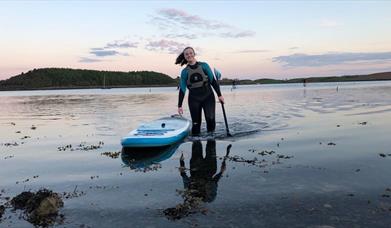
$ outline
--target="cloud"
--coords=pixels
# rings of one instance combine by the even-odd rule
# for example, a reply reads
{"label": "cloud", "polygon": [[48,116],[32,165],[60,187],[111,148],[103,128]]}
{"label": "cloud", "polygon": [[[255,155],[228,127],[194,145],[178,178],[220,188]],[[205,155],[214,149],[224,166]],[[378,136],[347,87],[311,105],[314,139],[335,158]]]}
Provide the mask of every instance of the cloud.
{"label": "cloud", "polygon": [[100,62],[103,60],[97,59],[96,59],[85,57],[81,57],[79,61],[79,62],[86,63]]}
{"label": "cloud", "polygon": [[88,63],[97,62],[101,62],[102,60],[96,58],[104,58],[110,56],[129,56],[129,54],[125,52],[120,52],[116,50],[112,50],[115,49],[136,48],[138,47],[138,42],[132,42],[125,40],[115,40],[115,41],[107,43],[104,47],[100,47],[90,48],[89,54],[94,56],[92,57],[94,58],[88,57],[80,57],[82,58],[78,61],[81,62]]}
{"label": "cloud", "polygon": [[170,8],[166,9],[162,9],[158,11],[158,15],[162,17],[155,17],[156,20],[162,22],[167,24],[165,25],[171,25],[178,24],[185,27],[192,26],[194,26],[212,30],[216,29],[227,28],[231,28],[232,26],[216,21],[204,19],[199,16],[195,15],[188,14],[187,12],[181,10]]}
{"label": "cloud", "polygon": [[91,48],[90,54],[92,54],[96,56],[97,57],[115,56],[119,55],[124,56],[130,56],[128,55],[130,54],[126,53],[121,52],[123,53],[113,50],[92,50]]}
{"label": "cloud", "polygon": [[[255,35],[255,32],[247,30],[240,29],[228,24],[219,21],[206,19],[194,14],[190,14],[182,10],[171,8],[166,9],[161,9],[157,11],[157,14],[152,17],[152,23],[156,25],[161,29],[166,30],[170,30],[171,32],[167,38],[178,38],[195,39],[200,37],[194,34],[199,34],[203,33],[202,37],[211,36],[216,36],[233,38],[237,38],[250,37]],[[183,34],[183,32],[177,32],[178,30],[197,31],[190,34]],[[212,33],[209,31],[213,31]]]}
{"label": "cloud", "polygon": [[169,34],[163,35],[168,38],[183,38],[192,39],[196,39],[199,37],[195,34],[176,34],[173,33]]}
{"label": "cloud", "polygon": [[91,49],[90,54],[96,55],[95,56],[99,57],[114,56],[119,54],[120,53],[114,50],[92,50]]}
{"label": "cloud", "polygon": [[269,50],[257,49],[254,49],[250,50],[241,50],[235,51],[232,53],[258,53],[269,52]]}
{"label": "cloud", "polygon": [[334,65],[354,62],[361,61],[372,61],[387,60],[391,60],[391,52],[380,52],[358,53],[353,53],[348,52],[344,53],[330,53],[315,55],[302,54],[298,53],[290,55],[284,56],[278,56],[273,58],[273,62],[277,62],[281,63],[285,66],[293,67],[310,66],[317,66]]}
{"label": "cloud", "polygon": [[255,36],[256,33],[252,31],[244,31],[240,32],[230,32],[220,33],[219,37],[230,38],[235,38],[250,37]]}
{"label": "cloud", "polygon": [[133,42],[117,40],[107,44],[104,48],[106,49],[111,48],[137,48],[138,46],[138,42]]}
{"label": "cloud", "polygon": [[150,42],[146,44],[146,49],[152,51],[165,51],[171,54],[177,54],[181,52],[187,45],[183,43],[176,42],[176,41],[162,39],[158,41],[150,41]]}
{"label": "cloud", "polygon": [[158,26],[159,30],[165,30],[172,29],[170,30],[177,29],[186,29],[186,26],[182,25],[181,25],[175,21],[171,21],[171,19],[164,18],[157,16],[153,16],[151,20],[151,23],[157,26]]}
{"label": "cloud", "polygon": [[102,48],[92,48],[89,50],[96,51],[102,51],[106,49]]}
{"label": "cloud", "polygon": [[299,49],[299,47],[295,46],[293,47],[288,48],[291,50]]}

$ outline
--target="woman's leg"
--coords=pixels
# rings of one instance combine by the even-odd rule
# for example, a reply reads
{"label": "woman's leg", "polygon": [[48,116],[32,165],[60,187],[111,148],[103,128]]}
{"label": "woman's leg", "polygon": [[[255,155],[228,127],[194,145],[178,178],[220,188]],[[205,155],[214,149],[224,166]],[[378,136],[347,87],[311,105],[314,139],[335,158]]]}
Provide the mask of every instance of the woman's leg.
{"label": "woman's leg", "polygon": [[213,94],[207,98],[202,104],[202,108],[203,108],[206,121],[207,125],[207,131],[209,132],[213,132],[215,129],[216,124],[215,121],[215,98]]}
{"label": "woman's leg", "polygon": [[201,124],[202,120],[202,109],[201,102],[196,100],[193,100],[189,98],[188,105],[189,103],[189,108],[192,120],[192,135],[199,135],[200,133]]}

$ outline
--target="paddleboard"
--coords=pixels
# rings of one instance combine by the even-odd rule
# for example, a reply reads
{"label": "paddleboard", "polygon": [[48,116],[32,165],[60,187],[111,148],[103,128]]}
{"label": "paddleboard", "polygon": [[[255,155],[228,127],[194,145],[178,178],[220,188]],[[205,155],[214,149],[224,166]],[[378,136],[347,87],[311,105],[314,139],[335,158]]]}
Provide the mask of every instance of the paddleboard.
{"label": "paddleboard", "polygon": [[121,140],[121,145],[124,147],[159,147],[171,145],[185,138],[189,134],[192,122],[178,115],[174,115],[172,116],[159,119],[146,123],[142,124],[136,129],[130,132],[124,137]]}

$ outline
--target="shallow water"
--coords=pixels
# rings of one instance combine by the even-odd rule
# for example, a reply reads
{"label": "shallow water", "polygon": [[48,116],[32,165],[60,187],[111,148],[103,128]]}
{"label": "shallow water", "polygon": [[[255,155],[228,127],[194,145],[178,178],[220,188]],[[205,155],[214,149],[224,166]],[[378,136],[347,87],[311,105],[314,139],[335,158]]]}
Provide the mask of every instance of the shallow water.
{"label": "shallow water", "polygon": [[[45,187],[57,192],[77,192],[80,196],[64,200],[65,206],[60,210],[65,216],[65,223],[57,226],[126,227],[179,227],[196,225],[210,227],[230,226],[237,227],[319,227],[323,226],[342,227],[388,227],[391,221],[391,143],[390,139],[391,119],[391,82],[316,83],[304,87],[300,84],[240,86],[232,91],[230,87],[222,87],[230,130],[234,137],[217,137],[216,143],[204,141],[200,144],[192,140],[187,140],[173,148],[155,152],[149,157],[141,157],[133,151],[122,151],[119,139],[142,122],[176,113],[177,91],[173,88],[153,88],[0,92],[0,187],[1,193],[0,204],[4,203],[7,196],[12,197],[25,190],[36,190]],[[183,192],[186,188],[186,179],[197,183],[196,193],[205,201],[196,205],[188,216],[172,221],[165,216],[164,211],[184,203]],[[7,211],[0,226],[31,227],[30,223],[18,218],[18,212]],[[217,135],[224,135],[225,127],[220,105],[216,103]],[[216,177],[221,170],[228,144],[233,146],[225,162],[226,167],[220,178]],[[185,175],[178,170],[182,153],[185,166]],[[107,157],[102,152],[122,152],[117,158]],[[185,117],[189,118],[186,100],[184,101]]]}

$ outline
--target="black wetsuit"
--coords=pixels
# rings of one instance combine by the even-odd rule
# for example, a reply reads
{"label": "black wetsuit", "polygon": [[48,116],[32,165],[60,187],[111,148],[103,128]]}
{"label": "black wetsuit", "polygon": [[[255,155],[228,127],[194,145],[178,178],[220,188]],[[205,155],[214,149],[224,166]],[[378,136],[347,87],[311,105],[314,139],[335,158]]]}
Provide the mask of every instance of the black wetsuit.
{"label": "black wetsuit", "polygon": [[209,65],[203,62],[197,62],[193,65],[189,65],[182,70],[180,84],[178,107],[182,107],[183,100],[185,95],[186,89],[187,87],[189,90],[188,103],[193,124],[192,129],[192,135],[199,135],[202,119],[202,111],[203,109],[207,125],[207,131],[212,133],[215,129],[215,97],[212,88],[215,90],[218,96],[221,96],[220,88],[217,82],[214,77]]}

